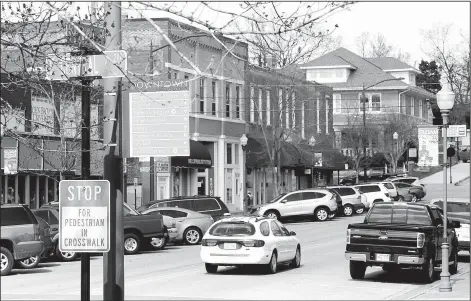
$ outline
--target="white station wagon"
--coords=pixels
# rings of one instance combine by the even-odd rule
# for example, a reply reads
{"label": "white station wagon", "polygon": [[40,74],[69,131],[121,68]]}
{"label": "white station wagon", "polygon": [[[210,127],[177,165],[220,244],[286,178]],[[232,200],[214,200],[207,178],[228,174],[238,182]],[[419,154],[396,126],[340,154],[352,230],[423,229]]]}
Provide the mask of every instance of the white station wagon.
{"label": "white station wagon", "polygon": [[212,225],[203,238],[200,256],[208,273],[216,273],[219,266],[230,266],[259,265],[264,267],[268,273],[275,274],[279,263],[289,263],[291,267],[296,268],[300,267],[301,255],[301,248],[299,240],[296,237],[296,233],[288,231],[280,222],[275,219],[264,217],[234,217],[221,220]]}

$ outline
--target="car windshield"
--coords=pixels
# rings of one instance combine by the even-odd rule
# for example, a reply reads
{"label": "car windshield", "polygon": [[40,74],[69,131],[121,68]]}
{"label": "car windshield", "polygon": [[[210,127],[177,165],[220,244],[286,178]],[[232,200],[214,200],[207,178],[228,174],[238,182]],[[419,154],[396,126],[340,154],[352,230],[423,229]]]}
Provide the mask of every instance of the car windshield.
{"label": "car windshield", "polygon": [[215,236],[250,236],[255,234],[255,228],[253,224],[245,222],[221,222],[212,227],[208,234]]}
{"label": "car windshield", "polygon": [[371,210],[366,219],[366,222],[370,224],[373,223],[400,224],[430,225],[431,221],[425,207],[408,205],[409,206],[394,206],[391,204],[376,204]]}
{"label": "car windshield", "polygon": [[272,200],[267,203],[274,203],[276,202],[286,195],[288,193],[283,193],[279,195],[279,196]]}

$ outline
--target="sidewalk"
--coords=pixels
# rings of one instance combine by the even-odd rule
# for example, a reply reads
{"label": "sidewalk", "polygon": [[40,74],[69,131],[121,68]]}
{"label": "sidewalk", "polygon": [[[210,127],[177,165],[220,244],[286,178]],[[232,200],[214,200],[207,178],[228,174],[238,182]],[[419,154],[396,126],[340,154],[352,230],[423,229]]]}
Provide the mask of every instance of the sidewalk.
{"label": "sidewalk", "polygon": [[452,292],[440,292],[439,287],[440,283],[435,284],[423,292],[411,297],[410,299],[417,300],[470,300],[470,273],[468,268],[468,270],[458,274],[452,276],[451,280],[452,288]]}
{"label": "sidewalk", "polygon": [[[451,167],[451,177],[453,184],[464,180],[470,177],[470,163],[459,163]],[[443,184],[443,171],[441,171],[427,177],[420,179],[423,184]],[[447,183],[451,182],[450,181],[450,170],[448,167],[447,172]]]}

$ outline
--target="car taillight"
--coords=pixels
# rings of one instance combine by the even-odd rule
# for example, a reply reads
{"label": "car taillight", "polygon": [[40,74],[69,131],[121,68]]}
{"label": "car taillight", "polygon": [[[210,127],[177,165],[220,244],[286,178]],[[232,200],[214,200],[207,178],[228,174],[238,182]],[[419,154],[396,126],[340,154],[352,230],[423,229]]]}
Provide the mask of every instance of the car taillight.
{"label": "car taillight", "polygon": [[350,243],[351,231],[350,229],[347,229],[347,233],[346,242],[348,245]]}
{"label": "car taillight", "polygon": [[425,234],[423,233],[417,233],[417,248],[421,248],[424,247],[425,243]]}
{"label": "car taillight", "polygon": [[361,195],[358,195],[357,199],[360,200],[361,200]]}
{"label": "car taillight", "polygon": [[266,243],[262,240],[251,240],[247,241],[243,241],[242,244],[246,247],[263,247],[265,244]]}
{"label": "car taillight", "polygon": [[216,245],[218,241],[216,240],[211,240],[203,239],[202,241],[202,245],[205,246],[214,246]]}

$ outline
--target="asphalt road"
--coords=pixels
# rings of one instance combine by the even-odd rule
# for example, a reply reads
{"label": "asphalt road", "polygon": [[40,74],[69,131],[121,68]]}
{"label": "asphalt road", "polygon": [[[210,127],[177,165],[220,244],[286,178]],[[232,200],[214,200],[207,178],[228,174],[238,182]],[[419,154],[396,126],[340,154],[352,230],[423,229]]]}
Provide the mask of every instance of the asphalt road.
{"label": "asphalt road", "polygon": [[[217,274],[207,274],[199,257],[200,246],[169,246],[166,250],[147,252],[132,256],[125,256],[125,300],[232,299],[246,300],[263,299],[279,300],[306,299],[356,299],[360,300],[399,299],[420,289],[424,285],[416,281],[415,273],[388,274],[380,268],[368,268],[365,280],[355,281],[350,278],[347,261],[344,257],[346,228],[349,223],[362,221],[363,216],[348,217],[341,217],[324,223],[303,221],[285,223],[288,229],[297,233],[302,245],[302,266],[298,269],[281,268],[276,275],[267,275],[257,270],[248,270],[233,268],[220,268]],[[1,278],[1,300],[8,300],[80,300],[80,261],[68,263],[47,262],[32,270],[14,270],[14,274]],[[102,257],[93,257],[91,261],[91,290],[92,300],[102,300]],[[465,253],[460,258],[459,271],[469,269],[469,254]]]}

